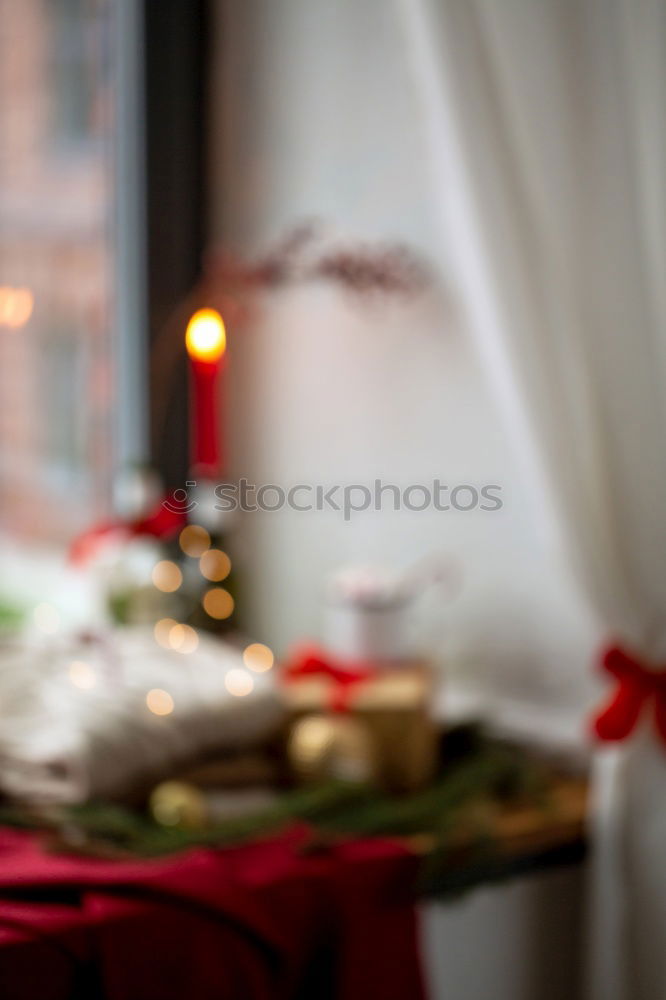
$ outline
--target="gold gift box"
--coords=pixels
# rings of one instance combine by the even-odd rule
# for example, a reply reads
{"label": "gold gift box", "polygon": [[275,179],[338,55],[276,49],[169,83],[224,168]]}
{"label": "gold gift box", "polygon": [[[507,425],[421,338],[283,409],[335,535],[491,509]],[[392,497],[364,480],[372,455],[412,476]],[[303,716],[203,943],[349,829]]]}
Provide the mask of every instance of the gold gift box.
{"label": "gold gift box", "polygon": [[[323,715],[334,723],[336,718],[345,717],[357,723],[366,735],[371,775],[381,786],[394,791],[411,791],[423,786],[432,778],[436,762],[437,730],[431,715],[433,673],[424,663],[411,663],[404,666],[378,669],[376,675],[343,686],[344,710],[333,711],[340,688],[335,679],[325,675],[305,675],[291,679],[284,686],[286,704],[294,722],[310,715]],[[356,740],[355,753],[365,753],[363,747]]]}

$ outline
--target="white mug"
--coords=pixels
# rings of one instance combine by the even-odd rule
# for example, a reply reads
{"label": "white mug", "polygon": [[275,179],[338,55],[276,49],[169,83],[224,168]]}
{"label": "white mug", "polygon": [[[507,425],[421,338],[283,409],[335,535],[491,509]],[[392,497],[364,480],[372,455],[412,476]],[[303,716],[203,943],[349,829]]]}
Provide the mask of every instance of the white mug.
{"label": "white mug", "polygon": [[404,660],[412,652],[408,632],[408,607],[406,601],[380,606],[369,606],[348,602],[330,603],[325,612],[325,643],[328,649],[343,661],[381,661],[385,662]]}

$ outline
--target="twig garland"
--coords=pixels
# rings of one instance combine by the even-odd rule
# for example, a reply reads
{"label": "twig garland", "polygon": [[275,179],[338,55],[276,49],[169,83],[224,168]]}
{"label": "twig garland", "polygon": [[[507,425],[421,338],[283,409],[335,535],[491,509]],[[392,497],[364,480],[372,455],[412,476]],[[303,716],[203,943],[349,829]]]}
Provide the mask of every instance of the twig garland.
{"label": "twig garland", "polygon": [[162,389],[152,394],[151,426],[157,440],[162,432],[173,387],[173,375],[183,354],[183,334],[188,318],[196,309],[206,305],[215,306],[222,314],[229,329],[238,329],[248,323],[255,309],[254,296],[259,292],[321,282],[332,284],[363,302],[380,298],[397,297],[412,298],[424,291],[432,279],[426,263],[410,249],[400,244],[377,245],[365,243],[337,245],[325,237],[321,226],[314,223],[302,223],[294,227],[272,247],[257,257],[247,260],[220,247],[213,247],[205,254],[201,277],[188,295],[180,301],[159,331],[151,349],[151,376],[153,385]]}
{"label": "twig garland", "polygon": [[425,263],[404,245],[373,245],[362,243],[354,245],[331,246],[328,240],[323,248],[318,227],[313,224],[302,224],[291,230],[278,244],[256,259],[245,262],[225,251],[214,250],[209,253],[204,279],[207,286],[223,290],[244,287],[249,289],[272,288],[321,280],[335,283],[345,290],[358,294],[376,293],[410,295],[418,294],[427,286],[430,277]]}

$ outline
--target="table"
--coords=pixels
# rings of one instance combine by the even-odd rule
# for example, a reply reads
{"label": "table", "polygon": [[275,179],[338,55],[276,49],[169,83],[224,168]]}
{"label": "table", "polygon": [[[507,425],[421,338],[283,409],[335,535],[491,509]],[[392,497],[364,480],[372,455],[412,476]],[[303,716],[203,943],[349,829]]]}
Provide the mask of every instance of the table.
{"label": "table", "polygon": [[[223,1000],[311,1000],[349,1000],[376,995],[384,1000],[423,999],[413,888],[421,861],[433,852],[433,839],[426,836],[335,841],[304,851],[310,832],[297,825],[282,834],[230,850],[197,849],[164,859],[115,861],[46,853],[33,833],[0,829],[0,995],[15,1000]],[[470,857],[470,836],[462,830],[433,891],[443,893],[553,865],[581,860],[585,849],[584,824],[587,790],[585,780],[565,777],[553,781],[550,810],[500,805],[492,817],[498,848],[487,858]]]}

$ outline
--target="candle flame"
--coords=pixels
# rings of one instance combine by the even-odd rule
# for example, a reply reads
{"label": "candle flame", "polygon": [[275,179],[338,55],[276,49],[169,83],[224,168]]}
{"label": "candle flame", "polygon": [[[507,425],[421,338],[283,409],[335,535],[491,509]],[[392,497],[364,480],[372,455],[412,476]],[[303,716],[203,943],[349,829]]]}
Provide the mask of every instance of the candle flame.
{"label": "candle flame", "polygon": [[213,363],[220,359],[226,348],[226,332],[222,317],[216,310],[209,308],[203,308],[194,313],[188,324],[185,339],[186,347],[189,355],[193,360]]}

